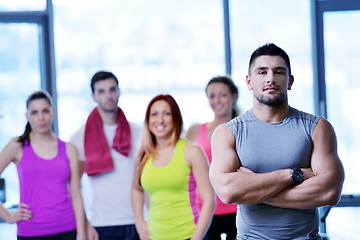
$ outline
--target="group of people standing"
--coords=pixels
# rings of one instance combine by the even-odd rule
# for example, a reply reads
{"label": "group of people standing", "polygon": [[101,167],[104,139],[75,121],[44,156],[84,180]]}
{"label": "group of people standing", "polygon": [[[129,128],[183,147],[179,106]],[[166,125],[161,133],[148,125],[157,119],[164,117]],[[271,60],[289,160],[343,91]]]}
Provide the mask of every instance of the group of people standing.
{"label": "group of people standing", "polygon": [[[250,60],[249,73],[246,79],[249,89],[253,91],[253,108],[241,116],[237,106],[238,90],[231,78],[219,75],[210,80],[205,89],[214,117],[212,121],[193,125],[184,133],[181,111],[175,99],[169,94],[156,95],[148,104],[142,128],[127,120],[124,112],[118,106],[120,91],[117,78],[112,72],[98,71],[91,79],[92,98],[98,104],[90,113],[84,126],[74,133],[69,142],[63,142],[53,133],[51,127],[54,114],[51,97],[46,91],[37,91],[30,95],[26,103],[26,117],[28,121],[24,134],[11,140],[0,153],[0,173],[12,162],[16,164],[20,181],[20,203],[15,213],[11,213],[0,204],[0,217],[10,223],[17,223],[18,240],[99,240],[182,240],[221,239],[220,235],[225,233],[228,239],[319,239],[316,208],[323,205],[336,204],[340,196],[344,175],[342,166],[336,150],[336,136],[331,126],[325,119],[301,112],[287,105],[287,93],[293,83],[288,56],[282,49],[273,44],[267,44],[255,50]],[[80,188],[80,178],[84,173],[88,174],[92,193],[90,211],[85,215]]]}

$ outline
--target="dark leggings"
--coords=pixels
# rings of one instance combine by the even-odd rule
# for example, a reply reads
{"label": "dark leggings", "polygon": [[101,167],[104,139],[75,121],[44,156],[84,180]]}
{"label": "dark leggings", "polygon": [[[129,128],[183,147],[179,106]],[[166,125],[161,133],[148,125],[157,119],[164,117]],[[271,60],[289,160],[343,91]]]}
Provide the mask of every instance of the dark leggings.
{"label": "dark leggings", "polygon": [[236,226],[236,213],[232,213],[234,214],[218,215],[214,215],[210,226],[205,238],[207,240],[219,240],[221,239],[220,235],[223,233],[227,234],[226,240],[235,240],[236,238],[237,231]]}
{"label": "dark leggings", "polygon": [[66,232],[53,235],[42,236],[34,237],[29,237],[17,236],[17,240],[76,240],[76,236],[77,236],[76,230],[71,231],[67,232]]}

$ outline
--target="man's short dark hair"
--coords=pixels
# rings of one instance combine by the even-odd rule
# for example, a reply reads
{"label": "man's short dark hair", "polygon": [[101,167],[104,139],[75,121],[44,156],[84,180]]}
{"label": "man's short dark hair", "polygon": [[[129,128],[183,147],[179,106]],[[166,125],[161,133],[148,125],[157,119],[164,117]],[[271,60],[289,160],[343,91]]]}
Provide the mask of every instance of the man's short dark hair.
{"label": "man's short dark hair", "polygon": [[255,50],[252,54],[250,58],[249,65],[249,73],[251,64],[255,61],[255,59],[261,56],[279,56],[283,58],[287,67],[288,67],[289,73],[289,75],[291,75],[291,71],[290,60],[288,55],[284,50],[272,43],[267,43]]}
{"label": "man's short dark hair", "polygon": [[116,81],[117,87],[118,85],[118,80],[116,76],[111,72],[105,71],[97,71],[93,76],[91,80],[91,89],[93,94],[94,92],[94,84],[99,81],[105,80],[111,78],[112,78]]}

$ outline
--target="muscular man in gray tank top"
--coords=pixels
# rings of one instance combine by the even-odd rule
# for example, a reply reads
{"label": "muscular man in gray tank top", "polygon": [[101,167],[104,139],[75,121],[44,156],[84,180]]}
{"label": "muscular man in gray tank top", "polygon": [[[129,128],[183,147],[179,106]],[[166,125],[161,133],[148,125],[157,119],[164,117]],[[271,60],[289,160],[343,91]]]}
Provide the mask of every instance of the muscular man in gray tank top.
{"label": "muscular man in gray tank top", "polygon": [[287,91],[291,89],[295,77],[291,76],[290,60],[285,51],[271,43],[260,47],[250,57],[249,71],[246,81],[248,87],[253,93],[253,108],[242,115],[218,127],[215,131],[212,138],[212,150],[213,157],[210,169],[210,178],[216,192],[225,203],[233,203],[238,204],[237,225],[238,232],[237,239],[301,240],[308,239],[319,239],[317,207],[336,204],[340,197],[344,176],[343,167],[337,153],[336,135],[330,123],[324,119],[298,110],[288,105]]}

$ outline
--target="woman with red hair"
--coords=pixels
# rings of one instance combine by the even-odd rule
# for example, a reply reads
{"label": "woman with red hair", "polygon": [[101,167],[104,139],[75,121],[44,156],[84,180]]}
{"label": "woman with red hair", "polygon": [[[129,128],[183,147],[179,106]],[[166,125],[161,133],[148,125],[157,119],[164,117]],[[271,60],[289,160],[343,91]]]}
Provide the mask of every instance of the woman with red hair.
{"label": "woman with red hair", "polygon": [[[203,239],[210,224],[215,205],[215,199],[208,175],[208,163],[206,157],[200,147],[180,137],[183,126],[182,116],[178,105],[173,97],[169,95],[158,95],[151,100],[146,110],[144,132],[142,146],[139,152],[132,190],[132,201],[134,210],[136,226],[141,240],[154,239],[158,240],[179,239]],[[143,211],[145,192],[149,197],[149,204],[148,221],[144,219]],[[203,201],[202,207],[199,211],[196,201],[196,187]]]}

